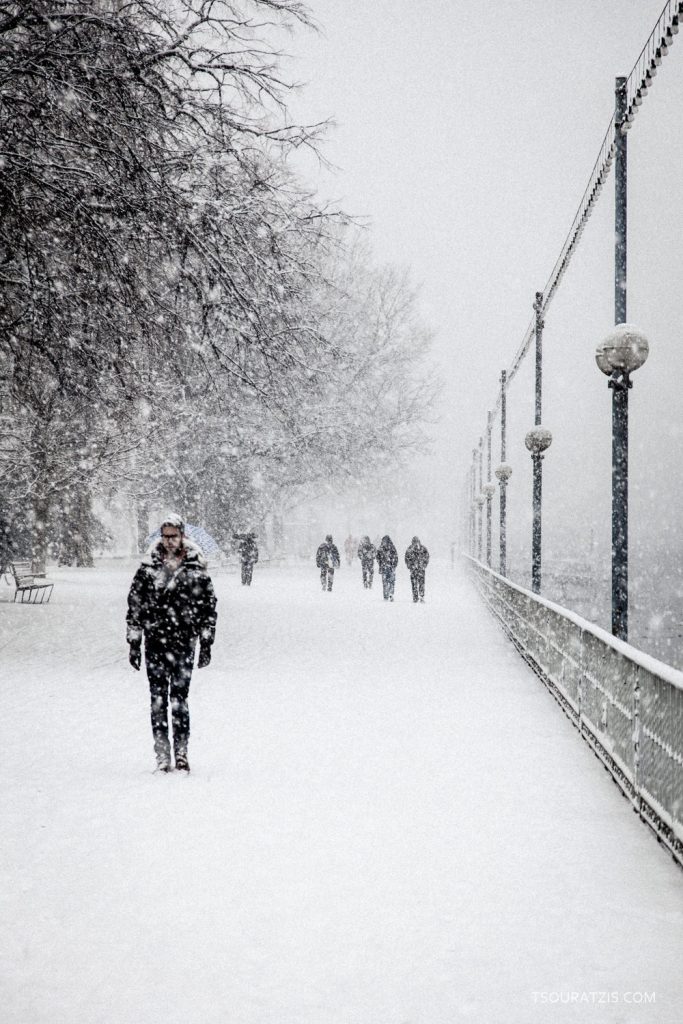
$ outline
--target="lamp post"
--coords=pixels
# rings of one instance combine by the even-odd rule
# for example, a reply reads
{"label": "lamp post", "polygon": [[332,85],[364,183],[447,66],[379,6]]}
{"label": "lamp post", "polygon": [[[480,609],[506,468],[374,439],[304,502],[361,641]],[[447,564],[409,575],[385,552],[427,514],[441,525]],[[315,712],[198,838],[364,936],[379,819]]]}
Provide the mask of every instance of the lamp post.
{"label": "lamp post", "polygon": [[486,550],[486,561],[489,568],[491,567],[492,528],[492,499],[496,489],[490,481],[483,485],[483,494],[487,509],[487,527]]}
{"label": "lamp post", "polygon": [[477,557],[480,562],[482,558],[483,530],[483,507],[485,500],[482,492],[483,482],[483,437],[479,439],[478,454],[478,489],[476,498],[476,502],[478,509],[478,527],[477,550]]}
{"label": "lamp post", "polygon": [[500,488],[499,511],[500,520],[499,525],[499,568],[501,576],[506,576],[507,571],[506,564],[506,489],[507,483],[512,473],[512,469],[506,462],[506,396],[507,374],[504,369],[501,374],[501,462],[495,471],[495,475],[499,481]]}
{"label": "lamp post", "polygon": [[472,498],[473,494],[472,467],[468,470],[467,479],[466,510],[467,546],[467,551],[471,556],[473,553],[473,509]]}
{"label": "lamp post", "polygon": [[543,308],[543,293],[537,291],[534,304],[535,318],[535,426],[525,436],[525,443],[532,456],[533,468],[532,519],[532,591],[540,594],[541,586],[542,528],[541,522],[542,508],[542,465],[543,453],[552,443],[552,433],[541,426],[542,404],[542,335],[544,324],[542,316]]}
{"label": "lamp post", "polygon": [[495,487],[491,482],[491,440],[493,415],[490,410],[487,415],[487,480],[482,489],[486,503],[486,518],[487,522],[486,537],[486,555],[487,567],[491,567],[492,524],[492,499],[495,492]]}
{"label": "lamp post", "polygon": [[470,472],[470,480],[471,484],[470,493],[470,554],[475,558],[476,552],[477,511],[476,498],[476,468],[477,452],[476,448],[472,450],[472,464]]}
{"label": "lamp post", "polygon": [[612,635],[628,642],[628,392],[632,385],[629,375],[644,364],[649,354],[649,343],[643,332],[633,325],[621,323],[596,347],[595,357],[599,369],[609,377],[608,386],[612,392]]}
{"label": "lamp post", "polygon": [[525,445],[531,453],[533,465],[532,526],[532,591],[540,594],[541,586],[542,536],[542,520],[541,516],[542,502],[542,467],[543,453],[550,445],[552,441],[552,433],[539,425],[527,432],[525,439]]}
{"label": "lamp post", "polygon": [[627,77],[617,77],[615,87],[615,262],[614,266],[615,304],[615,323],[620,324],[626,322],[627,280],[627,131],[631,127],[626,117],[627,103]]}
{"label": "lamp post", "polygon": [[506,463],[502,463],[495,469],[495,475],[499,481],[500,491],[500,522],[499,545],[499,570],[502,577],[507,575],[506,527],[506,489],[508,481],[512,473],[512,467]]}
{"label": "lamp post", "polygon": [[482,549],[483,517],[483,507],[485,503],[485,499],[484,494],[480,492],[476,497],[475,501],[478,511],[478,530],[477,553],[477,560],[481,562],[482,558]]}

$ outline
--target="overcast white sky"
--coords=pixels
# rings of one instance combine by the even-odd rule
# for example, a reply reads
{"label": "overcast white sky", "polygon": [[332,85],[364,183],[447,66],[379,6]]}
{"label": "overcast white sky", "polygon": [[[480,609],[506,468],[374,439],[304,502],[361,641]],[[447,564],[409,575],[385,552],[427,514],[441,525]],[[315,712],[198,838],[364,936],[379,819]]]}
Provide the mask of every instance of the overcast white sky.
{"label": "overcast white sky", "polygon": [[[305,85],[293,104],[293,113],[309,122],[331,117],[336,121],[323,151],[337,169],[333,173],[307,162],[305,177],[350,212],[369,219],[376,259],[407,265],[420,286],[423,319],[436,333],[435,351],[443,366],[446,388],[436,450],[433,500],[448,518],[455,514],[454,500],[497,392],[500,370],[510,365],[530,320],[535,290],[543,289],[574,217],[613,111],[615,76],[629,74],[663,7],[661,0],[510,0],[503,4],[456,0],[310,0],[321,34],[299,31],[289,42],[292,74]],[[682,198],[677,197],[683,122],[683,35],[663,63],[629,138],[629,317],[649,332],[654,356],[670,330],[672,348],[679,350],[681,311],[669,294],[679,281]],[[589,437],[565,437],[566,467],[553,450],[546,460],[565,475],[588,444],[599,449],[600,478],[609,473],[609,394],[593,360],[594,347],[613,322],[612,274],[613,180],[612,176],[547,318],[544,418],[561,442],[563,426],[576,420],[576,386],[590,406],[579,417],[593,424]],[[648,394],[680,407],[670,368],[660,357],[658,377],[651,357]],[[511,417],[520,408],[519,438],[532,424],[531,383],[519,375],[520,396],[510,393]],[[521,447],[515,480],[524,508],[530,461]],[[680,446],[680,428],[668,426]]]}

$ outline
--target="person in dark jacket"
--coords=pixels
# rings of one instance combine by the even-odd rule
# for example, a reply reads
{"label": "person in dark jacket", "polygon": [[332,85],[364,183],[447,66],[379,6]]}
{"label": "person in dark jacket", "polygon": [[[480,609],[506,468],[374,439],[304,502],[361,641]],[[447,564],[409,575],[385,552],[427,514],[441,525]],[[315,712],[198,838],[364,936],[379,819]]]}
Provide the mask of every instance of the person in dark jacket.
{"label": "person in dark jacket", "polygon": [[239,535],[239,549],[241,565],[241,577],[242,585],[250,586],[252,581],[254,563],[258,562],[259,556],[255,533],[252,531],[244,535]]}
{"label": "person in dark jacket", "polygon": [[384,535],[376,552],[376,556],[380,573],[382,577],[383,587],[383,594],[384,600],[394,601],[395,578],[396,568],[398,564],[398,556],[396,548],[388,535]]}
{"label": "person in dark jacket", "polygon": [[362,579],[364,588],[369,589],[372,587],[374,572],[374,562],[376,555],[376,549],[367,535],[361,539],[358,546],[357,555],[361,562],[362,572]]}
{"label": "person in dark jacket", "polygon": [[161,525],[161,540],[154,543],[135,574],[128,596],[127,631],[130,664],[140,670],[142,637],[145,641],[145,661],[150,690],[152,730],[158,769],[164,772],[172,770],[168,723],[168,705],[170,696],[175,769],[189,772],[188,747],[190,728],[188,697],[197,641],[199,645],[198,667],[203,668],[210,663],[216,623],[216,599],[212,582],[206,570],[206,561],[200,548],[184,536],[184,523],[180,517],[172,513]]}
{"label": "person in dark jacket", "polygon": [[332,535],[327,535],[324,542],[318,547],[316,555],[316,564],[320,570],[320,574],[322,589],[329,592],[332,590],[335,568],[338,568],[340,564],[340,558],[338,549],[333,542]]}
{"label": "person in dark jacket", "polygon": [[410,574],[413,602],[424,602],[425,586],[425,571],[429,561],[429,553],[426,547],[420,542],[416,535],[405,553],[405,562]]}

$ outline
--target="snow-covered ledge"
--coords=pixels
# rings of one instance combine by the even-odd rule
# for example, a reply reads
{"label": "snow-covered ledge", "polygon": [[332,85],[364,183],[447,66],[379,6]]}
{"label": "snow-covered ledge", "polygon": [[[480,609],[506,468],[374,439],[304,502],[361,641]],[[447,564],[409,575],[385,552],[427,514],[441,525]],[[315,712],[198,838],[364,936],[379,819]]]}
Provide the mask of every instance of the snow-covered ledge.
{"label": "snow-covered ledge", "polygon": [[570,610],[544,598],[500,575],[477,560],[466,555],[466,560],[498,580],[505,585],[566,618],[583,630],[592,634],[598,639],[653,674],[658,675],[679,690],[683,691],[683,671],[678,670],[619,639],[600,627]]}
{"label": "snow-covered ledge", "polygon": [[475,559],[464,556],[481,595],[523,657],[545,683],[638,811],[666,845],[676,860],[683,866],[683,673],[627,644],[584,618],[504,578]]}

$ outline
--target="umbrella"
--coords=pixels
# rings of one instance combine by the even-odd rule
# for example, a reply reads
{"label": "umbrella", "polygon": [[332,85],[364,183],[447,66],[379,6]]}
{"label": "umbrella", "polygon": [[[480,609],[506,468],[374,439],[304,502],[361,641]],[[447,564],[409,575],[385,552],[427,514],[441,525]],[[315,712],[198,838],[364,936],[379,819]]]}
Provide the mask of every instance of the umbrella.
{"label": "umbrella", "polygon": [[[185,524],[185,536],[189,538],[200,547],[205,555],[220,554],[221,549],[216,541],[203,527],[197,525]],[[148,537],[146,543],[148,548],[155,540],[159,540],[161,535],[160,529],[158,529]]]}

